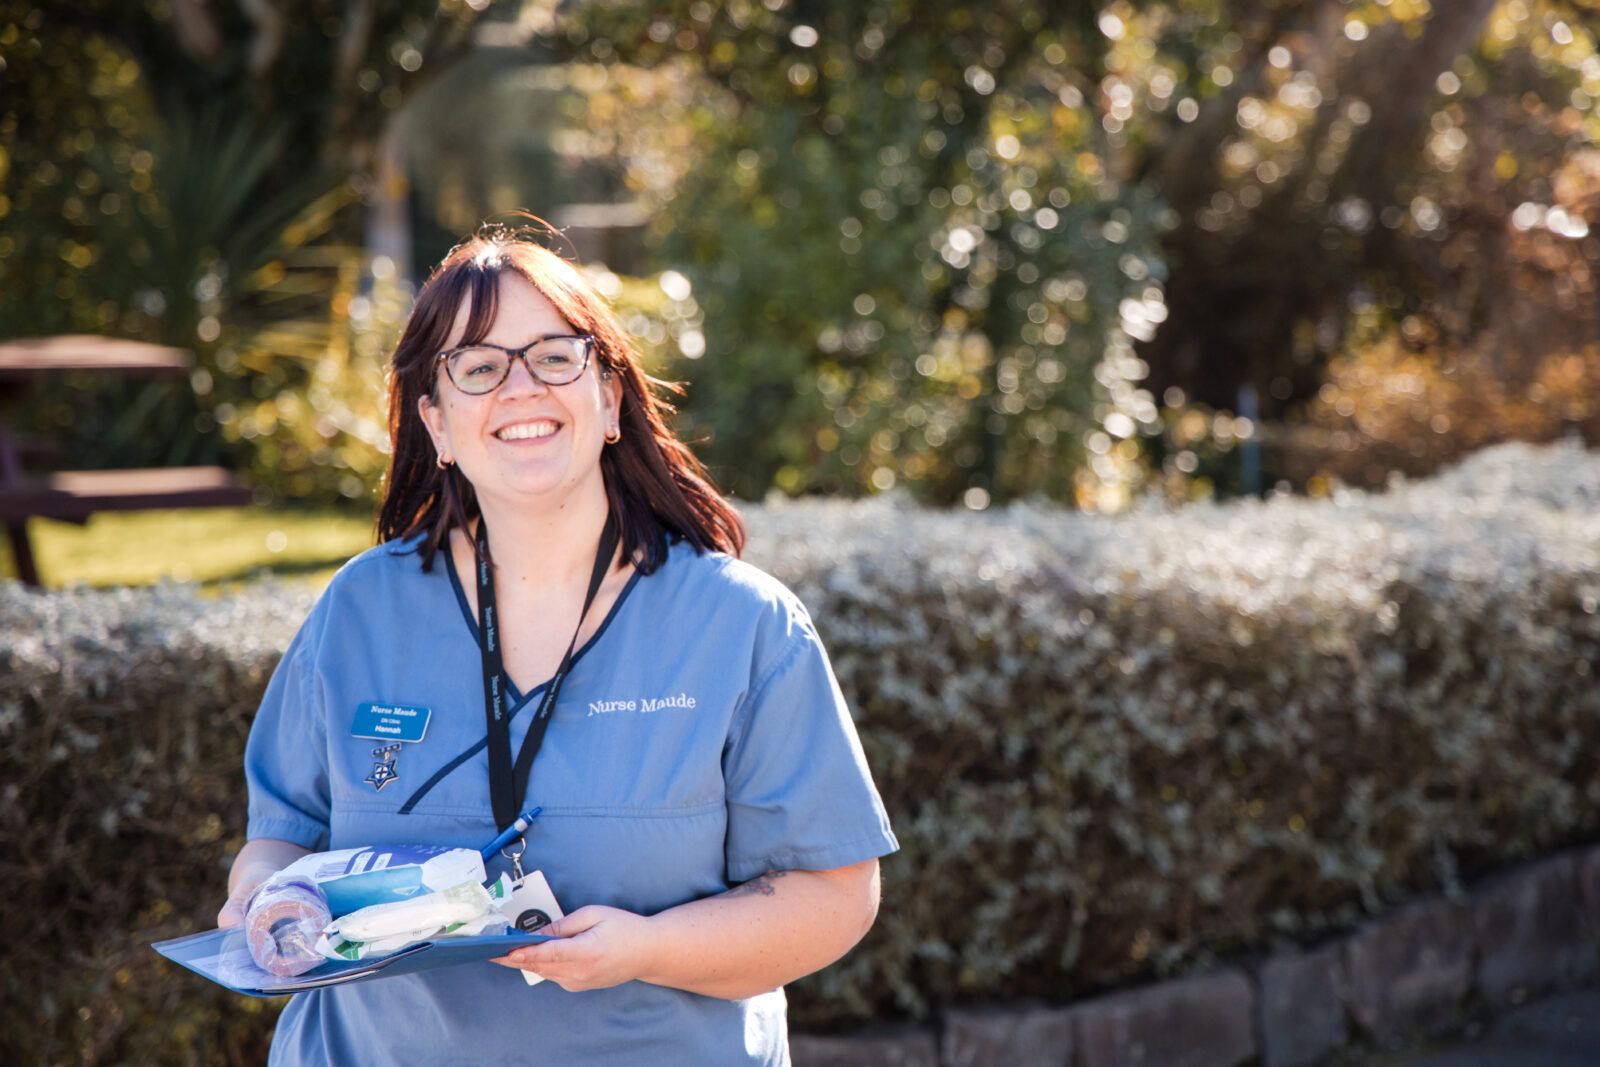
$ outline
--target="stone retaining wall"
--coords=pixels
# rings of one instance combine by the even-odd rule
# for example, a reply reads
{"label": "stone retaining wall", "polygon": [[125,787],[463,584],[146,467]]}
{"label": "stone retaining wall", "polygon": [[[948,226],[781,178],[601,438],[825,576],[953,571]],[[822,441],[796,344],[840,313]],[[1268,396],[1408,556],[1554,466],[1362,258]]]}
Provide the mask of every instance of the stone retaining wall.
{"label": "stone retaining wall", "polygon": [[1239,961],[1229,967],[1138,987],[1067,1005],[1014,1004],[948,1009],[933,1025],[886,1027],[843,1036],[795,1035],[791,1041],[795,1067],[1236,1067],[1257,1061],[1264,1067],[1311,1067],[1350,1043],[1387,1047],[1453,1028],[1470,1014],[1495,1011],[1535,994],[1600,978],[1600,845],[1559,854],[1486,879],[1457,900],[1444,897],[1408,904],[1316,948]]}

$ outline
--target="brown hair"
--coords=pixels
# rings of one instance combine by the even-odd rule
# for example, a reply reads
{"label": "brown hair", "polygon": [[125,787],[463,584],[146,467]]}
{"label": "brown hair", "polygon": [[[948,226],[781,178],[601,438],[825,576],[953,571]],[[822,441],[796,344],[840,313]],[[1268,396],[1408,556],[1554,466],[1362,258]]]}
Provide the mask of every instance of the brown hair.
{"label": "brown hair", "polygon": [[530,282],[577,331],[593,336],[597,372],[608,371],[621,379],[620,441],[604,446],[600,461],[608,503],[619,524],[624,555],[648,575],[664,562],[669,535],[688,541],[697,551],[718,550],[738,556],[747,537],[742,518],[711,484],[703,466],[669,428],[666,418],[676,410],[655,391],[683,392],[681,386],[646,375],[626,331],[605,299],[573,264],[536,242],[540,231],[494,224],[452,249],[424,283],[393,355],[388,393],[391,459],[376,531],[380,542],[427,532],[419,548],[425,572],[454,525],[465,529],[478,510],[474,489],[453,464],[443,471],[436,465],[434,447],[416,407],[425,393],[437,402],[437,353],[442,350],[463,300],[471,303],[462,344],[484,340],[496,317],[499,275],[511,270]]}

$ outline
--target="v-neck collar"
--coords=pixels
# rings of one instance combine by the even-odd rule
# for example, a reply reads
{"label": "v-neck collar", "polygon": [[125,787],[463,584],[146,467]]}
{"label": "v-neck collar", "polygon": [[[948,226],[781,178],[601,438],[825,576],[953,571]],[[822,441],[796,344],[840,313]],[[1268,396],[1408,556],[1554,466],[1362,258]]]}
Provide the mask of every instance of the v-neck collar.
{"label": "v-neck collar", "polygon": [[[463,618],[475,645],[479,645],[479,629],[454,564],[453,554],[447,542],[442,551],[448,576]],[[574,668],[585,654],[604,634],[643,574],[636,567],[599,626],[587,641],[574,653],[572,664]],[[525,694],[520,692],[508,672],[502,669],[502,678],[511,701],[510,713],[514,715],[533,698],[539,695],[549,686],[551,679],[546,680]]]}

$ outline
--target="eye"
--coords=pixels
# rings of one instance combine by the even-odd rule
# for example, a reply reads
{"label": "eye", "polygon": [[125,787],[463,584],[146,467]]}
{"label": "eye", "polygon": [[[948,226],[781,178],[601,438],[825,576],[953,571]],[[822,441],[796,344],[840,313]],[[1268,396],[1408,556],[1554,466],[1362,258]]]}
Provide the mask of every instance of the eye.
{"label": "eye", "polygon": [[453,376],[460,381],[496,376],[504,371],[505,357],[497,350],[485,348],[471,348],[458,351],[452,356],[450,365]]}

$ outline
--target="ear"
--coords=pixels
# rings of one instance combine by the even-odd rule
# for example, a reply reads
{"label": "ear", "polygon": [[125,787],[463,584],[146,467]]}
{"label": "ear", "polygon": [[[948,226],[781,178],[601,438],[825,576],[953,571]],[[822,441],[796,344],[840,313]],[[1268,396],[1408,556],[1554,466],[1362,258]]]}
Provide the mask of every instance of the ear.
{"label": "ear", "polygon": [[620,407],[624,391],[620,371],[613,369],[602,375],[600,384],[604,409],[609,425],[620,423]]}
{"label": "ear", "polygon": [[418,400],[418,409],[419,415],[433,442],[437,455],[448,457],[447,435],[445,431],[443,410],[433,404],[430,397],[425,393]]}

